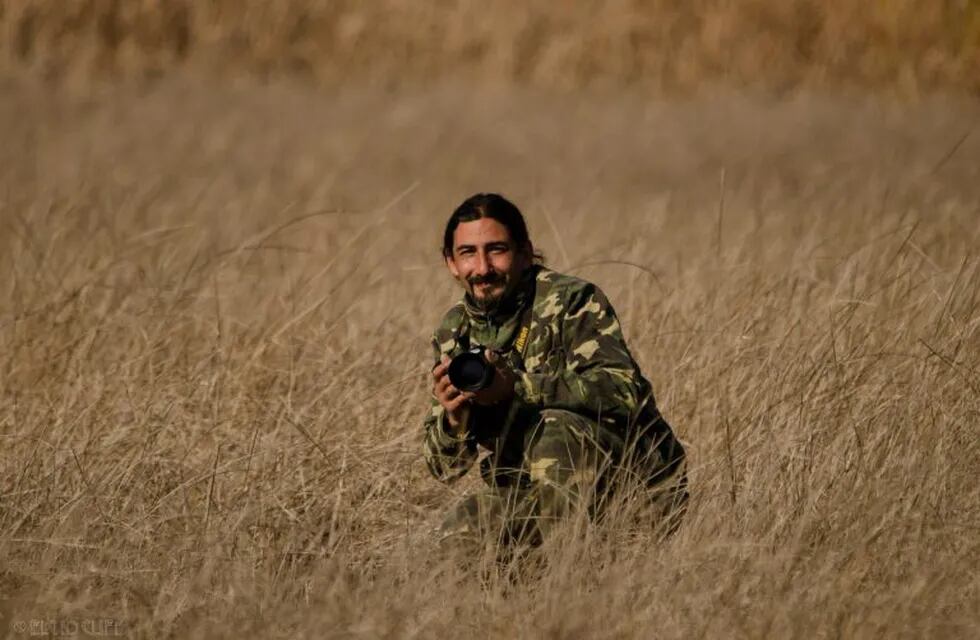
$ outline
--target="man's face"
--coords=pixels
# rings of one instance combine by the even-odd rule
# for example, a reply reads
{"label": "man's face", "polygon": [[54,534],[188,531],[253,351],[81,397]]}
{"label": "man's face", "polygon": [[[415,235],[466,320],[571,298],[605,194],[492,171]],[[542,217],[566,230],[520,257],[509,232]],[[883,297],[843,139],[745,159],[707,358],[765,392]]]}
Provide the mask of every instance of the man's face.
{"label": "man's face", "polygon": [[474,302],[484,310],[492,310],[515,289],[524,270],[531,265],[531,246],[516,247],[506,227],[495,219],[485,217],[474,221],[460,223],[455,231],[452,254],[446,258],[446,265],[452,274],[463,286]]}

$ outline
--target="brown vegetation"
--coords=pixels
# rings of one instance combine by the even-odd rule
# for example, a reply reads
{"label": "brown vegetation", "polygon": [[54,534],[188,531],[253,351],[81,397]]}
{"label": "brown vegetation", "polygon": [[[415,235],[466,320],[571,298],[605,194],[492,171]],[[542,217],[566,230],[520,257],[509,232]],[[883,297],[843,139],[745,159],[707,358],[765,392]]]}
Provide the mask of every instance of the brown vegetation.
{"label": "brown vegetation", "polygon": [[7,71],[32,71],[48,77],[144,77],[181,66],[268,76],[283,74],[314,78],[324,84],[354,83],[397,86],[461,77],[487,84],[515,84],[554,88],[639,86],[652,90],[687,91],[706,83],[750,84],[780,91],[801,86],[869,86],[890,88],[905,94],[938,88],[976,93],[980,87],[980,3],[975,0],[722,0],[672,1],[604,0],[571,3],[502,1],[490,4],[455,0],[417,3],[395,0],[371,2],[301,0],[260,1],[250,0],[74,0],[5,0],[0,3],[0,62]]}
{"label": "brown vegetation", "polygon": [[[139,637],[968,637],[980,634],[980,381],[980,182],[975,107],[934,100],[903,108],[813,98],[775,105],[730,95],[668,104],[622,94],[614,105],[595,99],[445,90],[396,98],[349,92],[337,97],[280,85],[205,90],[190,82],[166,81],[147,91],[117,89],[81,99],[7,82],[0,98],[0,438],[0,614],[15,638],[29,621],[111,618]],[[528,213],[532,235],[554,266],[598,281],[620,311],[630,344],[692,457],[693,507],[678,535],[662,543],[624,507],[605,523],[565,537],[536,575],[509,579],[491,573],[483,582],[432,550],[426,535],[444,508],[476,479],[448,489],[429,478],[421,460],[419,424],[426,403],[427,334],[458,293],[438,263],[439,226],[461,197],[488,187],[508,192]]]}

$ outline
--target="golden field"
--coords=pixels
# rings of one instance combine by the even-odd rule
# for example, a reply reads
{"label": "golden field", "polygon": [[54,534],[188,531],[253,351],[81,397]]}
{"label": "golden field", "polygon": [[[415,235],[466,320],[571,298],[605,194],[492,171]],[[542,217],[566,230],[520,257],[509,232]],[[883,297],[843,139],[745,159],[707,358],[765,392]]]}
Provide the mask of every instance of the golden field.
{"label": "golden field", "polygon": [[[543,3],[409,5],[404,3],[119,2],[0,1],[0,572],[0,630],[10,639],[36,636],[404,638],[974,637],[980,635],[980,153],[976,2],[952,2],[590,2],[549,12]],[[622,497],[602,523],[575,522],[526,566],[444,555],[433,545],[432,528],[457,497],[481,485],[475,473],[449,488],[430,478],[421,457],[421,420],[428,404],[429,333],[459,294],[438,255],[443,225],[456,204],[475,191],[504,192],[526,212],[532,239],[553,268],[596,281],[617,308],[632,351],[689,454],[692,508],[675,536],[660,540],[641,501]]]}
{"label": "golden field", "polygon": [[571,3],[507,0],[490,3],[450,0],[436,2],[323,0],[5,0],[0,3],[0,69],[56,79],[138,78],[154,77],[177,68],[207,69],[224,75],[291,76],[314,80],[325,86],[348,85],[352,80],[387,87],[403,87],[445,79],[557,89],[638,87],[659,92],[691,93],[707,82],[753,86],[781,92],[800,87],[873,87],[908,96],[935,90],[980,91],[980,0],[665,0],[593,0]]}
{"label": "golden field", "polygon": [[[0,102],[0,238],[2,378],[0,544],[4,622],[14,638],[33,620],[116,619],[132,637],[718,637],[968,637],[980,630],[980,512],[978,414],[980,302],[979,137],[964,135],[978,116],[976,105],[937,99],[904,106],[812,96],[777,102],[731,94],[681,101],[442,89],[411,94],[325,93],[290,84],[224,87],[173,78],[148,88],[120,86],[83,96],[7,81]],[[690,449],[693,506],[679,533],[662,543],[625,507],[603,524],[567,536],[535,576],[476,576],[433,550],[428,533],[452,500],[479,480],[445,488],[429,477],[421,459],[419,425],[427,401],[428,333],[459,293],[438,261],[441,228],[457,201],[480,188],[507,192],[525,209],[533,238],[555,267],[596,281],[609,293],[662,408]]]}

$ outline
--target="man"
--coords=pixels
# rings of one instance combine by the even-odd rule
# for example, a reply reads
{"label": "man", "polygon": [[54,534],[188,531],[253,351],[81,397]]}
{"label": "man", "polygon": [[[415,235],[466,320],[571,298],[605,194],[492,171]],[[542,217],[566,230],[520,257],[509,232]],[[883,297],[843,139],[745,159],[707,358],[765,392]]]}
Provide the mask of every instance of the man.
{"label": "man", "polygon": [[[479,445],[490,451],[479,466],[489,489],[470,496],[454,508],[441,526],[442,540],[541,543],[558,523],[580,508],[595,516],[612,487],[628,476],[639,479],[676,517],[687,498],[683,449],[657,409],[650,385],[627,350],[616,314],[602,292],[591,283],[547,269],[534,251],[520,210],[498,194],[477,194],[464,201],[450,217],[442,240],[446,268],[465,290],[464,298],[447,312],[432,338],[434,359],[432,408],[424,421],[424,452],[429,469],[437,479],[448,483],[464,475],[477,459]],[[476,391],[461,391],[449,380],[449,363],[454,356],[479,348],[494,370],[489,385]]]}

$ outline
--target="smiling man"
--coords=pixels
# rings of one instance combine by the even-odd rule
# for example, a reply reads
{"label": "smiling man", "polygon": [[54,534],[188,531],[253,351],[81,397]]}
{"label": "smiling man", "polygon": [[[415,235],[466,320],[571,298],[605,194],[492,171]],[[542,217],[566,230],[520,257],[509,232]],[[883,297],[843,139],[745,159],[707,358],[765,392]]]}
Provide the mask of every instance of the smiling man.
{"label": "smiling man", "polygon": [[[487,489],[468,496],[443,521],[440,532],[444,542],[542,542],[559,522],[581,508],[595,515],[611,490],[626,476],[640,479],[665,514],[676,521],[687,498],[683,448],[658,410],[650,387],[626,346],[616,314],[603,293],[592,283],[547,269],[531,243],[523,217],[516,206],[498,194],[477,194],[464,201],[453,213],[445,228],[442,252],[448,270],[465,291],[462,299],[447,312],[433,336],[432,405],[424,421],[424,454],[430,470],[437,479],[449,483],[465,474],[477,459],[481,447],[489,452],[479,464]],[[490,371],[489,382],[465,391],[457,388],[450,379],[450,362],[464,353],[482,353]]]}

